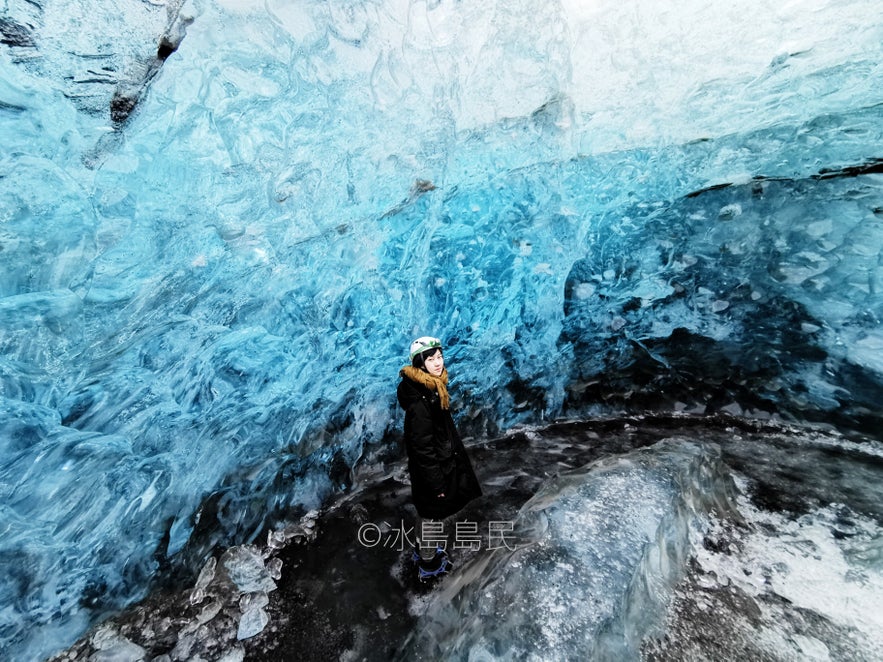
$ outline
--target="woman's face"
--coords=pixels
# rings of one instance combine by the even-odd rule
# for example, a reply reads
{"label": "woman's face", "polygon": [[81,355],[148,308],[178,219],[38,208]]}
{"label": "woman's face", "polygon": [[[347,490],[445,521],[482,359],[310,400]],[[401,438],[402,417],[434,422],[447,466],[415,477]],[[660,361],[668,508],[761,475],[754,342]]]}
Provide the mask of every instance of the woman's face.
{"label": "woman's face", "polygon": [[424,369],[430,374],[437,377],[441,375],[444,369],[444,359],[441,350],[436,350],[436,352],[424,359]]}

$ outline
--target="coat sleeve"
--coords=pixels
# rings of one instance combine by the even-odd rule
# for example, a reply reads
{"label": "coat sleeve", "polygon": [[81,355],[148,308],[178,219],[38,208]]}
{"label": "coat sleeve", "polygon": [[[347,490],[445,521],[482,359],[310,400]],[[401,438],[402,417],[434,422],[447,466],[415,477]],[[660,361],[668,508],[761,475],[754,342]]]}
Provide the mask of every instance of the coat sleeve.
{"label": "coat sleeve", "polygon": [[435,441],[433,421],[425,402],[419,401],[412,404],[406,412],[406,426],[410,457],[414,470],[418,471],[422,480],[434,496],[444,492],[445,488],[444,475],[441,468]]}

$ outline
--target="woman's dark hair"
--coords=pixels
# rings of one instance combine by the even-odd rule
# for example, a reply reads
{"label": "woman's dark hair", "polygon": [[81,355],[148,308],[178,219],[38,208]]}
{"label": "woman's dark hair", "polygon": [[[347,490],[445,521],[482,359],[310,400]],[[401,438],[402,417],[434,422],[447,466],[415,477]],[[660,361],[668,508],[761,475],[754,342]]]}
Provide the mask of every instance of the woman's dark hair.
{"label": "woman's dark hair", "polygon": [[412,360],[412,366],[418,369],[422,369],[427,358],[433,355],[437,352],[442,352],[442,349],[439,347],[432,347],[414,356]]}

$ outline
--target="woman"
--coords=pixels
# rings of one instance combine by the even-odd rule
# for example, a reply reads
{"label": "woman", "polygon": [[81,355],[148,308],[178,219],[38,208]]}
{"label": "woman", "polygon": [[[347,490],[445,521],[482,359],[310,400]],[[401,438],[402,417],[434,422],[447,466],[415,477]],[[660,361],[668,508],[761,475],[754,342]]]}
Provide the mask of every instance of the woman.
{"label": "woman", "polygon": [[[410,348],[411,365],[400,369],[401,380],[397,390],[398,402],[405,411],[404,436],[414,506],[422,520],[417,535],[426,530],[427,521],[434,525],[431,530],[438,532],[445,524],[431,521],[445,519],[455,514],[482,492],[450,413],[450,401],[447,389],[448,378],[441,343],[438,339],[424,336],[413,341]],[[445,572],[450,567],[443,548],[421,544],[419,548],[420,579]]]}

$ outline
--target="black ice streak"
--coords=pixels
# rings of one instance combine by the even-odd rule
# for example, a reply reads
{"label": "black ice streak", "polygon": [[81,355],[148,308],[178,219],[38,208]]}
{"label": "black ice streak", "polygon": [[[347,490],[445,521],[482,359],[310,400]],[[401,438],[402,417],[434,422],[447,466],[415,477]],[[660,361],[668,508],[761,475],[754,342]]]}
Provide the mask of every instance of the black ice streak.
{"label": "black ice streak", "polygon": [[10,47],[31,48],[35,48],[36,44],[32,35],[32,28],[20,24],[8,18],[0,18],[0,43]]}
{"label": "black ice streak", "polygon": [[[808,178],[814,180],[824,180],[845,177],[854,177],[871,174],[883,174],[883,158],[872,158],[864,163],[835,169],[823,168],[816,174]],[[684,198],[695,198],[709,192],[724,189],[734,185],[729,182],[711,185],[687,194]],[[776,181],[787,181],[787,178],[758,175],[753,178],[753,182]],[[879,213],[876,208],[874,213]]]}
{"label": "black ice streak", "polygon": [[169,56],[177,50],[183,37],[174,40],[166,34],[160,41],[155,58],[149,65],[144,77],[133,85],[120,85],[115,92],[110,103],[111,119],[118,127],[125,123],[134,111],[144,92],[158,73]]}

